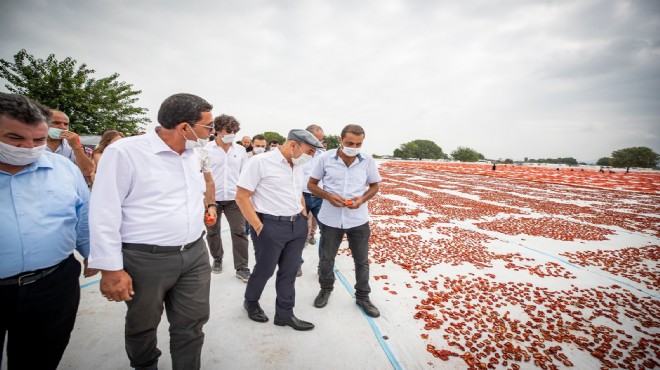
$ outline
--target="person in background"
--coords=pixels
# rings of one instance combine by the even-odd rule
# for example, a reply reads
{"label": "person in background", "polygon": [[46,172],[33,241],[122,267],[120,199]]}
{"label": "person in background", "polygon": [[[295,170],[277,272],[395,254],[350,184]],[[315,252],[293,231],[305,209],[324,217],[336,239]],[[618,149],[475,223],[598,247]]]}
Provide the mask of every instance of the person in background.
{"label": "person in background", "polygon": [[279,147],[280,144],[278,140],[276,139],[274,139],[269,142],[268,151],[270,151]]}
{"label": "person in background", "polygon": [[[377,194],[381,177],[372,156],[359,152],[366,134],[360,125],[346,125],[342,131],[340,137],[340,148],[328,151],[319,156],[312,171],[307,186],[311,193],[323,199],[323,204],[319,213],[319,223],[321,231],[321,256],[319,282],[321,289],[314,302],[314,307],[321,308],[326,306],[335,281],[333,270],[336,256],[344,235],[348,236],[348,244],[355,266],[356,283],[355,288],[356,304],[361,307],[366,314],[372,317],[379,317],[380,313],[370,300],[368,245],[370,236],[369,217],[367,201]],[[323,180],[323,190],[318,186]]]}
{"label": "person in background", "polygon": [[[306,212],[308,216],[308,228],[309,230],[307,239],[309,244],[314,245],[316,244],[315,233],[316,235],[317,222],[318,214],[322,204],[322,199],[310,193],[307,187],[311,171],[315,162],[313,158],[312,160],[302,165],[301,167],[303,175],[303,185],[302,194],[305,201],[306,208]],[[308,131],[322,143],[324,132],[320,126],[314,124],[307,126],[306,130]],[[304,261],[301,259],[301,265],[299,268],[296,276],[298,277],[302,276],[302,265]],[[318,149],[314,155],[314,159],[325,150],[323,149]],[[319,259],[320,260],[321,255],[320,245],[318,249]]]}
{"label": "person in background", "polygon": [[95,166],[91,157],[86,153],[85,148],[81,145],[79,136],[75,133],[69,130],[69,116],[58,110],[52,110],[52,116],[48,131],[47,145],[46,150],[66,157],[79,167],[82,173],[85,178],[91,178],[95,170]]}
{"label": "person in background", "polygon": [[[211,161],[211,171],[215,185],[215,198],[218,217],[224,212],[230,227],[232,241],[233,261],[236,276],[244,282],[248,281],[250,274],[248,266],[248,242],[245,227],[245,219],[235,201],[237,180],[247,160],[247,155],[244,147],[234,142],[234,136],[240,129],[240,123],[232,116],[222,115],[215,118],[213,122],[216,133],[216,140],[206,145]],[[213,266],[213,273],[221,273],[224,253],[223,245],[220,233],[221,227],[220,220],[215,224],[207,229],[207,243],[214,261]]]}
{"label": "person in background", "polygon": [[265,137],[260,134],[256,134],[252,139],[251,145],[253,149],[249,154],[248,152],[248,158],[250,158],[255,155],[261,154],[265,152],[266,152],[267,143]]}
{"label": "person in background", "polygon": [[98,164],[103,152],[107,146],[125,137],[121,132],[114,130],[106,130],[102,135],[98,145],[93,151],[93,160],[96,167]]}
{"label": "person in background", "polygon": [[182,93],[173,95],[164,100],[158,112],[159,127],[147,134],[121,140],[106,148],[99,166],[90,204],[90,229],[91,241],[90,266],[100,269],[102,273],[100,288],[102,295],[112,302],[126,302],[127,310],[125,317],[125,348],[132,367],[140,369],[156,369],[161,352],[157,346],[157,331],[164,307],[169,321],[170,349],[173,369],[199,369],[201,365],[201,352],[204,340],[203,325],[208,321],[210,310],[209,300],[211,271],[209,256],[204,243],[204,204],[210,204],[210,199],[204,199],[205,190],[199,160],[192,149],[202,147],[213,130],[212,105],[198,96]]}
{"label": "person in background", "polygon": [[316,138],[306,130],[291,130],[288,135],[288,139],[282,146],[267,153],[255,156],[247,164],[240,176],[235,200],[244,216],[252,226],[251,230],[255,253],[256,264],[246,287],[244,306],[250,319],[257,322],[268,322],[268,317],[258,304],[264,288],[277,266],[278,270],[275,285],[277,294],[274,324],[280,326],[290,326],[296,330],[310,330],[314,328],[314,324],[298,319],[294,314],[296,273],[307,237],[307,225],[304,201],[301,195],[302,187],[302,173],[300,167],[303,163],[310,160],[316,149],[322,147]]}
{"label": "person in background", "polygon": [[[68,344],[75,322],[80,299],[80,281],[81,266],[73,254],[75,248],[87,260],[89,249],[88,211],[89,192],[80,170],[68,159],[46,151],[47,135],[51,113],[49,109],[21,95],[0,93],[0,205],[0,233],[1,237],[0,262],[0,365],[5,341],[7,337],[7,369],[56,369]],[[85,267],[85,277],[93,276],[97,271]]]}

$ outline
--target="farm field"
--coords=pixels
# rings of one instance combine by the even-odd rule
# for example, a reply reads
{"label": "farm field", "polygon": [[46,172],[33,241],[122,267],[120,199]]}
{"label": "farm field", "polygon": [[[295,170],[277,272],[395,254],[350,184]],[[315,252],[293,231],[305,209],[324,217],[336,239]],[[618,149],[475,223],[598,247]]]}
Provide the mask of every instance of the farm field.
{"label": "farm field", "polygon": [[488,166],[474,164],[389,161],[381,165],[382,182],[380,196],[370,203],[372,218],[371,254],[374,280],[371,288],[391,295],[390,301],[403,302],[417,329],[417,340],[402,347],[418,346],[426,349],[429,366],[438,368],[543,369],[566,368],[658,368],[660,355],[660,173],[640,172],[615,174],[565,169],[499,166],[495,172]]}

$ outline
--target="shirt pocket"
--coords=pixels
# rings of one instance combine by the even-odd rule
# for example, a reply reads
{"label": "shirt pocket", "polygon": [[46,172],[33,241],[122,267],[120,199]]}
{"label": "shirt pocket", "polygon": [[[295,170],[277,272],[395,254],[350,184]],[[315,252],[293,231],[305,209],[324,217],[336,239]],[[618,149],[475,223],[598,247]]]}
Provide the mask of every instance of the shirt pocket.
{"label": "shirt pocket", "polygon": [[76,217],[76,209],[79,199],[71,184],[62,184],[62,188],[45,188],[42,198],[44,217]]}

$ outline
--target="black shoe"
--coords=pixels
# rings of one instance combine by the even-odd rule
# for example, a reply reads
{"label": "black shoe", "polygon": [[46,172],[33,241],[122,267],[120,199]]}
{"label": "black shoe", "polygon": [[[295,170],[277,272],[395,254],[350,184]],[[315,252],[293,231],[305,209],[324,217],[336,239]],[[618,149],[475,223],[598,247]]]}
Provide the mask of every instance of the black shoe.
{"label": "black shoe", "polygon": [[367,298],[368,299],[360,299],[356,300],[356,304],[361,307],[366,314],[371,317],[376,318],[380,316],[380,313],[378,309],[373,305],[371,301]]}
{"label": "black shoe", "polygon": [[299,319],[294,316],[289,317],[291,318],[280,319],[275,316],[274,324],[278,326],[289,326],[298,331],[305,331],[310,330],[314,328],[314,324]]}
{"label": "black shoe", "polygon": [[255,306],[249,307],[247,301],[245,301],[243,305],[246,310],[248,313],[248,317],[252,320],[254,321],[263,323],[268,321],[269,320],[267,316],[266,316],[264,312],[258,304]]}
{"label": "black shoe", "polygon": [[314,301],[314,307],[318,308],[322,308],[326,306],[328,302],[329,297],[331,293],[331,291],[330,290],[322,289],[318,294]]}

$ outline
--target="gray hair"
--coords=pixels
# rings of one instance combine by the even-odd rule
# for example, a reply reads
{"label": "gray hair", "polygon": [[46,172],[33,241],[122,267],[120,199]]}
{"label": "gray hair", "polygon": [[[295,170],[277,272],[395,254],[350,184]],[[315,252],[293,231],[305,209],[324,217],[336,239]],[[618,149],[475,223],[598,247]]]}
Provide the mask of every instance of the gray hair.
{"label": "gray hair", "polygon": [[50,124],[51,112],[49,108],[22,95],[14,94],[0,93],[0,116],[5,115],[28,125],[37,126],[42,123]]}

